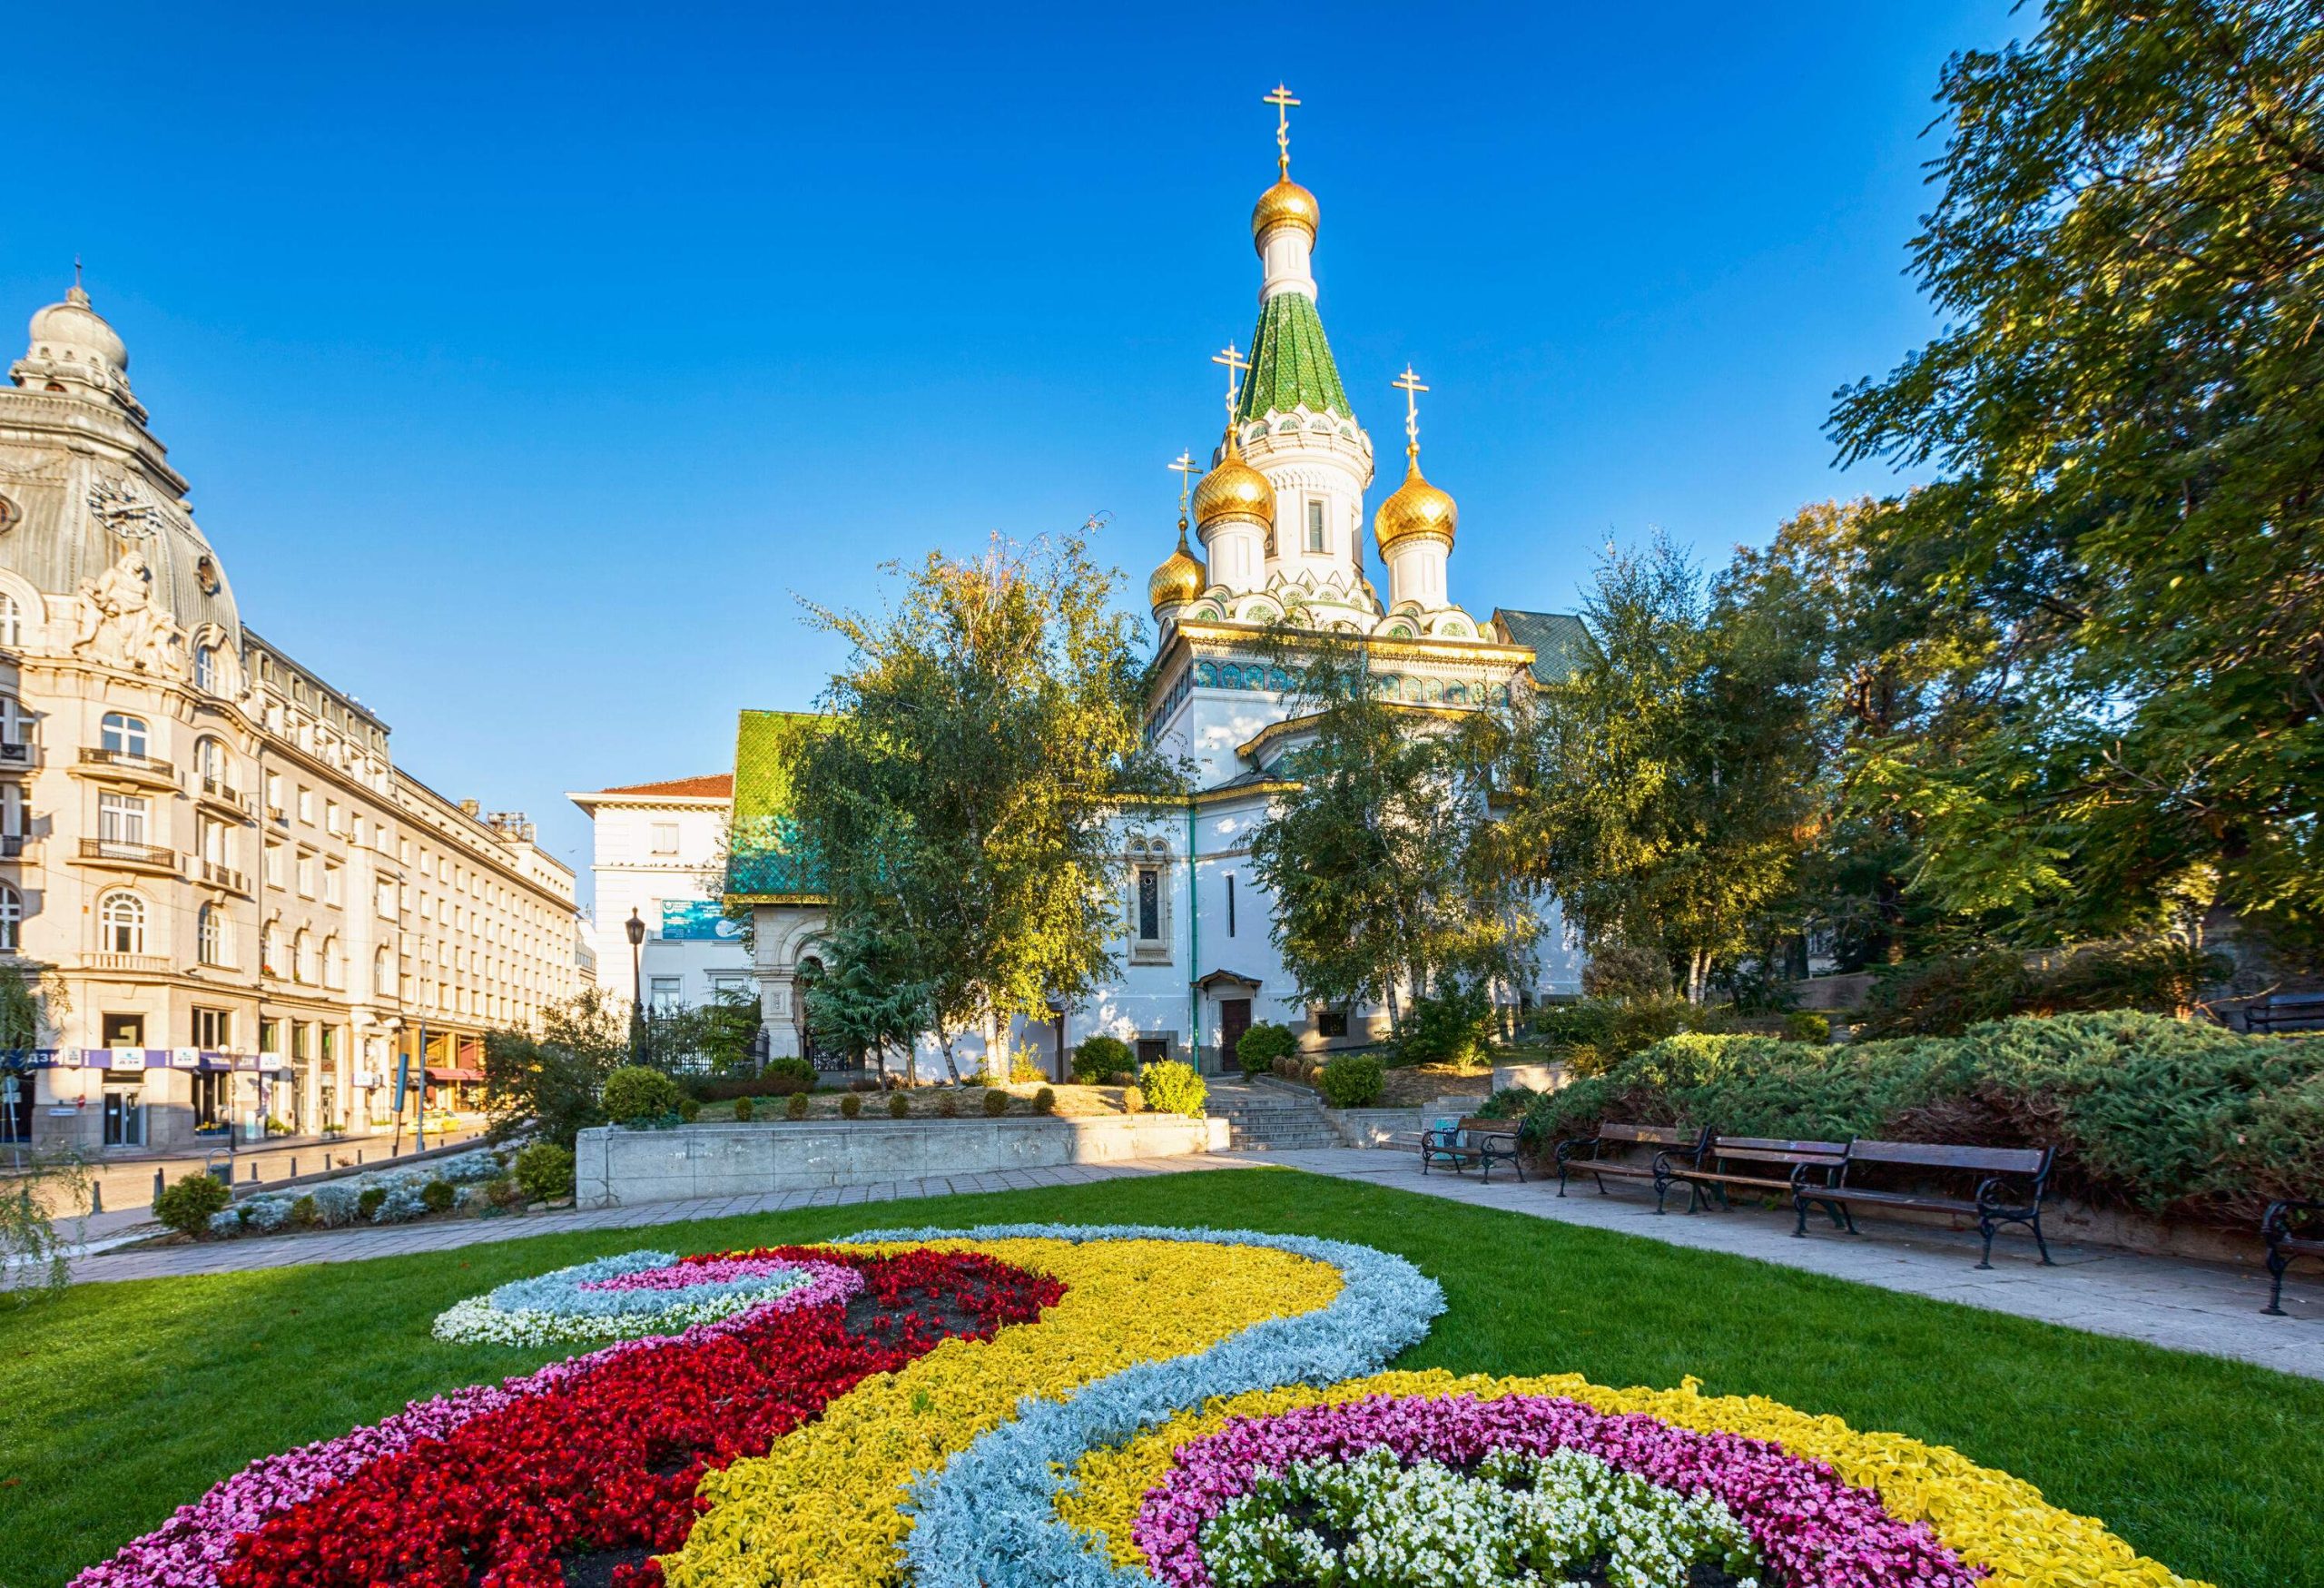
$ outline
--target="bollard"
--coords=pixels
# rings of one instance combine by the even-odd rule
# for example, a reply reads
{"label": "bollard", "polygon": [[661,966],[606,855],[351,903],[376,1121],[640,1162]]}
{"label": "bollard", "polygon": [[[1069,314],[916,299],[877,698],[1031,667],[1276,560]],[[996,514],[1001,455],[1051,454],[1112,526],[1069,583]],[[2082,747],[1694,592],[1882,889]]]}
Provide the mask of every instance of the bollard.
{"label": "bollard", "polygon": [[295,1156],[290,1159],[287,1178],[295,1179],[298,1175],[298,1161]]}
{"label": "bollard", "polygon": [[359,1148],[356,1157],[356,1163],[359,1168],[363,1164],[364,1160],[363,1150]]}
{"label": "bollard", "polygon": [[154,1172],[154,1196],[158,1199],[164,1190],[164,1179],[163,1171],[158,1167]]}
{"label": "bollard", "polygon": [[93,1216],[104,1212],[102,1197],[102,1182],[93,1181],[91,1188],[91,1201],[90,1213]]}
{"label": "bollard", "polygon": [[256,1183],[259,1179],[259,1166],[255,1160],[251,1164],[249,1178],[250,1183]]}

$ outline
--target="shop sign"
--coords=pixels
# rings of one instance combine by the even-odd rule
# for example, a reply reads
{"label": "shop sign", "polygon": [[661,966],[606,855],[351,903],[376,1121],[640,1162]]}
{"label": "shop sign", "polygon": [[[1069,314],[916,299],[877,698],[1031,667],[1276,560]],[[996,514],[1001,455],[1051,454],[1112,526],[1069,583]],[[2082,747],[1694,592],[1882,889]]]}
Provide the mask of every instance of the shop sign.
{"label": "shop sign", "polygon": [[147,1066],[146,1050],[140,1048],[115,1048],[104,1050],[104,1066],[108,1070],[123,1071],[143,1071]]}

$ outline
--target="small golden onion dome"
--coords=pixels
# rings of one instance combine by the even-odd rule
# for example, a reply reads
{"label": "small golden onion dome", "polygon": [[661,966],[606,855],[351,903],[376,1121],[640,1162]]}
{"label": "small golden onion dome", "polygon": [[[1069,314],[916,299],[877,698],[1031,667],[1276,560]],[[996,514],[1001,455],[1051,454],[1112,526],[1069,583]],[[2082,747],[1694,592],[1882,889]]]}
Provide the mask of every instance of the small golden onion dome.
{"label": "small golden onion dome", "polygon": [[1407,479],[1382,504],[1375,516],[1374,525],[1377,542],[1384,554],[1400,542],[1421,537],[1434,537],[1449,544],[1453,540],[1457,523],[1457,507],[1452,496],[1427,481],[1421,472],[1415,450],[1410,453]]}
{"label": "small golden onion dome", "polygon": [[1313,192],[1285,176],[1265,192],[1256,205],[1251,222],[1255,244],[1275,227],[1285,224],[1300,226],[1308,233],[1312,243],[1318,232],[1319,205]]}
{"label": "small golden onion dome", "polygon": [[1195,523],[1206,531],[1217,521],[1231,518],[1255,518],[1271,524],[1275,515],[1275,494],[1265,477],[1244,461],[1232,428],[1226,437],[1225,452],[1220,461],[1202,478],[1192,498]]}
{"label": "small golden onion dome", "polygon": [[1188,545],[1186,524],[1182,518],[1177,548],[1155,571],[1149,580],[1150,607],[1157,614],[1166,607],[1181,605],[1197,597],[1207,584],[1206,569],[1201,560],[1193,555]]}

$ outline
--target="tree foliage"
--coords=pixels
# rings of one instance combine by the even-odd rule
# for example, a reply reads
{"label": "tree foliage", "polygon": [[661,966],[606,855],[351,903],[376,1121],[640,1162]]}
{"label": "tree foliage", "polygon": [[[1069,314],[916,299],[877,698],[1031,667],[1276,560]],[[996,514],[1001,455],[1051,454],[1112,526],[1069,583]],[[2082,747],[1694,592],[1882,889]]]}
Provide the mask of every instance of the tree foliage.
{"label": "tree foliage", "polygon": [[485,1046],[485,1070],[491,1138],[497,1141],[527,1130],[569,1149],[579,1129],[606,1122],[599,1101],[606,1078],[628,1060],[632,1036],[627,1006],[599,988],[589,987],[572,998],[544,1007],[538,1035],[505,1030],[487,1032]]}
{"label": "tree foliage", "polygon": [[1948,328],[1886,378],[1843,392],[1831,424],[1844,458],[1935,469],[1942,478],[1879,516],[1870,550],[1922,635],[1962,634],[1975,646],[1973,718],[1954,740],[1912,735],[1865,749],[1857,785],[1908,814],[1918,833],[1913,886],[1937,908],[2054,941],[2140,929],[2196,883],[2248,920],[2311,942],[2324,926],[2316,810],[2324,765],[2324,32],[2312,5],[2229,0],[2053,0],[2031,41],[1953,58],[1939,94],[1950,121],[1936,206],[1914,246],[1914,270]]}
{"label": "tree foliage", "polygon": [[916,1080],[915,1044],[919,1035],[935,1025],[932,990],[913,942],[879,921],[858,915],[850,917],[822,939],[818,950],[824,970],[805,991],[810,1024],[819,1043],[827,1043],[858,1063],[868,1056],[884,1079],[891,1048],[903,1055],[908,1078]]}
{"label": "tree foliage", "polygon": [[1716,962],[1746,951],[1771,903],[1789,892],[1813,806],[1809,705],[1816,673],[1784,609],[1741,601],[1727,587],[1715,588],[1665,539],[1640,554],[1609,552],[1582,613],[1593,644],[1567,676],[1547,684],[1514,715],[1502,753],[1505,850],[1512,863],[1553,891],[1593,945],[1625,944],[1656,950],[1685,972],[1689,997],[1700,1001]]}
{"label": "tree foliage", "polygon": [[1273,767],[1295,785],[1279,795],[1250,841],[1253,874],[1273,902],[1272,934],[1304,998],[1321,1003],[1386,1002],[1400,1027],[1399,988],[1423,995],[1443,978],[1527,980],[1539,926],[1534,889],[1507,865],[1488,804],[1492,746],[1484,717],[1458,721],[1382,698],[1373,686],[1365,649],[1329,636],[1285,632],[1271,646],[1294,680],[1291,698],[1311,716],[1306,740]]}
{"label": "tree foliage", "polygon": [[990,1042],[1010,1015],[1046,1018],[1049,996],[1078,1001],[1112,975],[1121,912],[1110,821],[1126,799],[1170,792],[1168,774],[1142,745],[1143,683],[1137,621],[1112,609],[1118,576],[1090,560],[1086,530],[1020,546],[997,538],[980,557],[961,560],[933,553],[906,574],[900,599],[876,614],[809,608],[816,623],[849,642],[853,653],[822,698],[832,722],[804,752],[795,814],[803,839],[821,865],[835,936],[892,954],[882,968],[925,991],[932,1025],[957,1080],[950,1042],[963,1030],[983,1030]]}

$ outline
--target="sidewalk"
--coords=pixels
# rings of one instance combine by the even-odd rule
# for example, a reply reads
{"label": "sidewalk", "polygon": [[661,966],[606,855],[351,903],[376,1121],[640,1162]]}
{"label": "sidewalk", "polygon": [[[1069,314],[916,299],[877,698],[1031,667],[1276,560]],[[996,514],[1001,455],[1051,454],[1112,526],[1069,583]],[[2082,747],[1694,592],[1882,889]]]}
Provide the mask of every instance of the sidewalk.
{"label": "sidewalk", "polygon": [[638,1228],[812,1207],[1093,1183],[1147,1175],[1272,1165],[1699,1249],[1713,1250],[1886,1288],[2173,1348],[2237,1359],[2309,1377],[2324,1378],[2324,1289],[2310,1274],[2286,1283],[2283,1317],[2262,1317],[2268,1278],[2256,1270],[2140,1256],[2105,1248],[2052,1243],[2058,1267],[2039,1267],[2027,1242],[2004,1237],[1992,1271],[1976,1270],[1976,1238],[1915,1227],[1866,1223],[1866,1236],[1854,1238],[1822,1231],[1795,1239],[1789,1217],[1758,1211],[1654,1215],[1650,1199],[1578,1189],[1561,1200],[1552,1183],[1419,1175],[1412,1154],[1377,1149],[1326,1149],[1133,1160],[1113,1165],[1017,1170],[743,1198],[701,1199],[496,1219],[376,1228],[91,1255],[74,1262],[76,1280],[96,1282],[231,1272],[425,1252],[585,1229]]}

